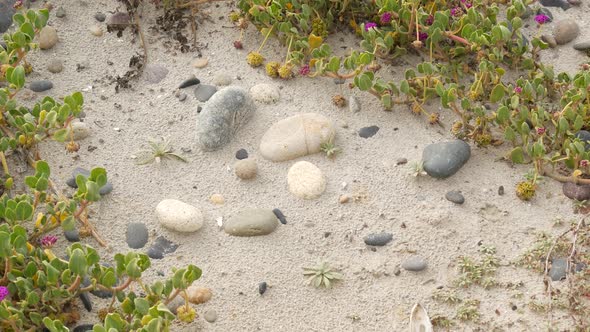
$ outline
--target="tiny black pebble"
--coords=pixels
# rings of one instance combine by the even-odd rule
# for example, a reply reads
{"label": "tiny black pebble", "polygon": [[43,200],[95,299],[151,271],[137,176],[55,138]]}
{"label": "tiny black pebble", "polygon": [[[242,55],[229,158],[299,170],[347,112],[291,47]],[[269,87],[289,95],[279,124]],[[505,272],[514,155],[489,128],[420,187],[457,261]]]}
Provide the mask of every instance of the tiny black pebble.
{"label": "tiny black pebble", "polygon": [[511,309],[514,311],[517,310],[517,306],[516,305],[512,305]]}
{"label": "tiny black pebble", "polygon": [[476,244],[479,246],[481,246],[483,244],[483,240],[481,240]]}
{"label": "tiny black pebble", "polygon": [[236,159],[240,160],[244,159],[247,159],[249,155],[246,149],[242,148],[238,150],[235,155]]}
{"label": "tiny black pebble", "polygon": [[197,78],[193,77],[184,81],[179,85],[179,89],[180,89],[188,87],[195,85],[200,84],[200,80]]}
{"label": "tiny black pebble", "polygon": [[267,288],[267,283],[263,281],[264,282],[259,283],[259,291],[260,295],[262,295],[266,292]]}
{"label": "tiny black pebble", "polygon": [[277,208],[276,208],[272,210],[274,211],[273,212],[277,218],[278,218],[282,225],[283,224],[287,224],[287,222],[286,218],[282,212],[282,211]]}
{"label": "tiny black pebble", "polygon": [[202,107],[199,105],[197,108],[197,113],[200,113],[202,111]]}
{"label": "tiny black pebble", "polygon": [[501,185],[498,189],[498,195],[504,195],[504,187],[502,186]]}
{"label": "tiny black pebble", "polygon": [[328,238],[331,234],[331,232],[325,232],[324,235],[325,238]]}

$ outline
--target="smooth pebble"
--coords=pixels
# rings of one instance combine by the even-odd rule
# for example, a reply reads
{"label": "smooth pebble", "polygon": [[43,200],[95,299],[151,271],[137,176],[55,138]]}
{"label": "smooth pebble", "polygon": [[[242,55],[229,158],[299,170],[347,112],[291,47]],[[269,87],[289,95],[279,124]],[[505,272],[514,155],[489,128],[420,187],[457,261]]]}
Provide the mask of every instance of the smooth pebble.
{"label": "smooth pebble", "polygon": [[311,163],[306,161],[299,161],[290,167],[288,172],[287,179],[289,190],[292,193],[296,196],[303,199],[313,199],[318,197],[325,191],[326,185],[326,179],[322,171],[318,167]]}
{"label": "smooth pebble", "polygon": [[199,209],[191,205],[175,199],[164,199],[156,207],[156,214],[160,224],[166,228],[180,232],[184,232],[185,233],[198,231],[203,225],[203,215]]}
{"label": "smooth pebble", "polygon": [[258,168],[256,161],[253,159],[245,159],[241,160],[238,160],[234,166],[234,170],[236,175],[241,179],[246,180],[252,179],[256,176]]}
{"label": "smooth pebble", "polygon": [[257,236],[270,234],[275,230],[278,225],[277,217],[272,210],[266,209],[245,209],[233,215],[224,222],[223,225],[224,230],[227,234],[235,236]]}

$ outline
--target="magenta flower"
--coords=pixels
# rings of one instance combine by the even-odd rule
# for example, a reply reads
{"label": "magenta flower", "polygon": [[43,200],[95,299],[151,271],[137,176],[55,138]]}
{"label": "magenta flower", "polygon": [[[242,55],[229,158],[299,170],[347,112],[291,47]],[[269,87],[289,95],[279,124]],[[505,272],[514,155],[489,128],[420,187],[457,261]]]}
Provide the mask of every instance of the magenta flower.
{"label": "magenta flower", "polygon": [[378,27],[377,26],[377,24],[373,22],[369,22],[365,23],[365,31],[369,31],[369,29],[374,28]]}
{"label": "magenta flower", "polygon": [[434,17],[433,15],[429,15],[425,22],[426,25],[432,25],[434,21]]}
{"label": "magenta flower", "polygon": [[520,93],[522,92],[522,88],[518,86],[517,85],[514,89],[515,94],[516,93]]}
{"label": "magenta flower", "polygon": [[4,300],[9,294],[8,288],[4,286],[0,286],[0,301]]}
{"label": "magenta flower", "polygon": [[536,15],[535,18],[534,18],[537,23],[541,25],[545,23],[550,22],[550,18],[546,15],[542,14],[538,14],[540,15]]}
{"label": "magenta flower", "polygon": [[52,235],[47,235],[42,238],[41,241],[40,240],[42,246],[48,248],[48,247],[52,247],[57,241],[57,237]]}
{"label": "magenta flower", "polygon": [[463,13],[461,8],[459,7],[454,7],[456,8],[452,8],[450,12],[451,14],[451,16],[458,17],[456,16],[461,16],[462,14]]}
{"label": "magenta flower", "polygon": [[419,35],[419,40],[422,41],[426,40],[428,37],[428,33],[424,32],[420,32]]}
{"label": "magenta flower", "polygon": [[13,8],[15,9],[19,9],[23,6],[23,2],[22,0],[18,0],[14,3]]}
{"label": "magenta flower", "polygon": [[380,23],[383,25],[389,24],[390,23],[392,18],[392,14],[390,12],[386,12],[382,14],[380,18]]}
{"label": "magenta flower", "polygon": [[542,127],[538,128],[537,129],[537,133],[538,135],[542,135],[546,132],[546,128]]}
{"label": "magenta flower", "polygon": [[581,160],[580,163],[580,167],[588,167],[589,163],[589,161],[587,160]]}
{"label": "magenta flower", "polygon": [[302,76],[307,76],[309,74],[310,70],[309,64],[308,66],[307,64],[303,66],[299,69],[299,74]]}
{"label": "magenta flower", "polygon": [[461,0],[461,3],[468,9],[472,7],[472,3],[471,2],[467,2],[467,0]]}

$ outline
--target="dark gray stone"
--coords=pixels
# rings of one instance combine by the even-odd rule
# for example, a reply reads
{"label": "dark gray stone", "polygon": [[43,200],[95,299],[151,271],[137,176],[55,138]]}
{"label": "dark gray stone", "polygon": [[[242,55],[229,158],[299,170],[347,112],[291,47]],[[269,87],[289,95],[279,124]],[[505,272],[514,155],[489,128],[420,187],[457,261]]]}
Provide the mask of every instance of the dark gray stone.
{"label": "dark gray stone", "polygon": [[583,42],[578,42],[574,44],[573,48],[579,51],[586,51],[590,50],[590,41],[581,41]]}
{"label": "dark gray stone", "polygon": [[568,264],[568,260],[564,258],[556,258],[551,260],[551,268],[548,273],[548,274],[551,278],[554,281],[558,281],[562,280],[566,278]]}
{"label": "dark gray stone", "polygon": [[256,107],[246,90],[238,87],[230,86],[218,91],[205,105],[198,118],[197,129],[197,141],[199,146],[206,151],[213,151],[218,149],[230,142],[237,132],[241,128],[251,119],[256,109]]}
{"label": "dark gray stone", "polygon": [[371,126],[367,127],[364,127],[359,130],[359,136],[363,138],[368,138],[373,136],[378,132],[380,128],[377,126]]}
{"label": "dark gray stone", "polygon": [[445,198],[450,201],[456,204],[463,204],[465,200],[463,195],[458,191],[452,190],[454,191],[450,191],[445,194]]}
{"label": "dark gray stone", "polygon": [[390,242],[393,238],[393,234],[385,232],[380,232],[382,233],[373,233],[368,235],[364,237],[364,242],[366,245],[375,246],[383,246]]}
{"label": "dark gray stone", "polygon": [[499,186],[498,191],[498,195],[502,196],[503,194],[504,196],[505,191],[503,186]]}
{"label": "dark gray stone", "polygon": [[75,230],[68,231],[64,231],[64,235],[66,239],[70,242],[78,242],[80,241],[79,232],[76,228]]}
{"label": "dark gray stone", "polygon": [[581,130],[575,134],[575,137],[579,139],[584,143],[585,143],[585,149],[588,150],[590,149],[590,132],[585,130]]}
{"label": "dark gray stone", "polygon": [[263,281],[259,283],[259,291],[260,295],[262,295],[266,292],[267,288],[267,283]]}
{"label": "dark gray stone", "polygon": [[179,85],[179,89],[186,88],[195,85],[200,84],[200,80],[197,78],[193,76],[192,77],[184,81]]}
{"label": "dark gray stone", "polygon": [[[108,299],[112,298],[112,292],[105,290],[98,289],[90,290],[90,294],[103,299]],[[87,287],[91,285],[90,279],[87,277],[83,280],[82,285],[83,287]],[[107,264],[103,265],[108,267]],[[117,278],[117,282],[118,284],[118,280]]]}
{"label": "dark gray stone", "polygon": [[13,6],[15,1],[13,0],[0,0],[0,33],[5,33],[12,24],[12,16],[13,16],[15,12]]}
{"label": "dark gray stone", "polygon": [[396,161],[396,165],[403,165],[407,164],[408,161],[407,158],[398,158]]}
{"label": "dark gray stone", "polygon": [[106,16],[105,14],[101,12],[96,12],[98,13],[95,13],[94,17],[97,21],[102,22],[104,22],[106,20]]}
{"label": "dark gray stone", "polygon": [[277,218],[278,218],[282,225],[283,224],[287,224],[287,222],[286,218],[280,209],[276,208],[272,210],[274,211],[273,212]]}
{"label": "dark gray stone", "polygon": [[47,80],[37,80],[39,81],[34,81],[29,84],[29,89],[35,92],[41,92],[46,91],[53,88],[53,84],[51,81]]}
{"label": "dark gray stone", "polygon": [[169,254],[175,252],[179,245],[172,242],[161,236],[159,236],[155,241],[155,243],[148,249],[147,254],[150,258],[155,259],[163,259],[164,255]]}
{"label": "dark gray stone", "polygon": [[561,0],[540,0],[541,5],[542,5],[546,7],[552,7],[561,8],[564,10],[571,8],[571,6],[567,1]]}
{"label": "dark gray stone", "polygon": [[333,80],[336,85],[341,85],[345,83],[346,81],[345,79],[341,78],[334,78]]}
{"label": "dark gray stone", "polygon": [[217,92],[217,87],[210,85],[203,84],[199,84],[194,90],[194,94],[196,99],[202,102],[206,102],[207,101]]}
{"label": "dark gray stone", "polygon": [[107,21],[108,28],[118,30],[124,30],[130,23],[130,17],[127,13],[123,12],[116,12],[110,16],[108,22]]}
{"label": "dark gray stone", "polygon": [[583,184],[579,185],[574,183],[567,182],[562,185],[563,194],[570,199],[574,199],[578,201],[590,200],[590,185]]}
{"label": "dark gray stone", "polygon": [[[83,168],[78,167],[73,170],[72,175],[66,182],[66,184],[72,188],[77,189],[78,187],[76,183],[76,177],[80,174],[86,177],[90,176],[90,171],[87,170]],[[109,193],[113,190],[113,188],[112,184],[108,181],[107,182],[103,187],[101,187],[99,191],[100,195],[105,195]]]}
{"label": "dark gray stone", "polygon": [[148,230],[145,224],[141,223],[131,223],[127,225],[126,237],[126,241],[129,247],[133,249],[139,249],[144,247],[148,240]]}
{"label": "dark gray stone", "polygon": [[422,257],[418,256],[414,256],[406,260],[401,264],[402,268],[403,268],[408,271],[418,272],[423,270],[427,267],[427,263]]}
{"label": "dark gray stone", "polygon": [[242,148],[237,151],[235,155],[236,159],[240,160],[247,159],[249,155],[248,154],[247,150],[246,150]]}
{"label": "dark gray stone", "polygon": [[446,178],[456,173],[470,158],[470,146],[465,142],[461,140],[455,140],[453,141],[436,143],[427,146],[423,152],[423,167],[427,174],[436,178]]}
{"label": "dark gray stone", "polygon": [[92,303],[89,294],[86,292],[82,292],[84,293],[80,293],[79,297],[83,304],[85,308],[88,312],[91,312],[92,310]]}
{"label": "dark gray stone", "polygon": [[179,101],[181,101],[181,102],[186,100],[187,96],[187,94],[185,93],[180,93],[178,97]]}
{"label": "dark gray stone", "polygon": [[93,331],[93,325],[91,324],[82,324],[84,325],[79,325],[73,329],[73,332],[88,332]]}

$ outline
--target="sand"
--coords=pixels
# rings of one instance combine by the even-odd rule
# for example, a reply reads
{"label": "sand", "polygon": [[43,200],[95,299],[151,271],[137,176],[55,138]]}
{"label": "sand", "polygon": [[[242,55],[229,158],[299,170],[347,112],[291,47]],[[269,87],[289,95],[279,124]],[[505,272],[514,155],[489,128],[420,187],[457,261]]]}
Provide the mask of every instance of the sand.
{"label": "sand", "polygon": [[[496,277],[499,281],[523,282],[516,292],[501,287],[486,290],[476,286],[462,293],[481,301],[481,323],[454,326],[453,331],[544,331],[548,318],[528,310],[529,296],[543,293],[542,275],[508,265],[530,247],[537,231],[561,232],[563,228],[553,226],[556,220],[575,220],[571,202],[561,194],[561,184],[546,179],[531,202],[521,202],[513,191],[529,167],[495,161],[509,151],[507,146],[489,149],[472,147],[472,158],[456,175],[445,180],[411,176],[409,165],[395,166],[399,157],[418,162],[426,144],[453,139],[448,130],[455,116],[443,109],[442,120],[447,129],[431,125],[402,106],[386,113],[373,96],[335,84],[329,79],[300,78],[284,82],[267,77],[263,68],[253,69],[244,62],[248,51],[257,49],[263,38],[251,26],[243,39],[244,50],[234,50],[233,41],[239,38],[239,31],[232,28],[226,16],[233,7],[230,1],[200,7],[211,16],[197,27],[197,38],[202,56],[208,59],[208,65],[201,69],[191,67],[197,52],[182,53],[164,45],[171,38],[148,30],[160,13],[148,5],[142,14],[142,27],[148,41],[148,63],[162,63],[170,72],[159,84],[148,84],[143,78],[132,82],[133,87],[116,92],[108,77],[124,74],[131,56],[142,51],[138,40],[127,30],[120,39],[92,17],[98,10],[107,13],[126,9],[116,0],[53,0],[54,7],[64,6],[67,16],[61,20],[52,13],[49,23],[58,30],[60,41],[52,50],[35,52],[28,57],[35,70],[27,80],[51,79],[56,87],[35,97],[39,101],[45,94],[59,97],[82,89],[85,100],[86,123],[93,129],[90,137],[82,141],[79,153],[68,155],[60,143],[43,143],[42,154],[51,164],[53,180],[68,193],[65,183],[73,167],[105,166],[115,190],[92,208],[91,220],[110,247],[99,251],[109,261],[116,252],[130,251],[125,242],[126,224],[143,221],[151,232],[147,247],[161,234],[181,246],[163,260],[152,260],[152,268],[145,274],[148,281],[158,280],[157,270],[170,274],[171,268],[194,264],[203,269],[203,276],[195,284],[213,289],[213,300],[196,308],[201,317],[190,325],[175,323],[171,331],[404,331],[408,328],[409,311],[419,301],[432,316],[438,314],[453,317],[457,308],[434,301],[430,295],[439,286],[450,286],[457,275],[456,262],[461,255],[476,256],[480,245],[495,246],[502,264]],[[255,117],[225,148],[215,152],[200,152],[196,145],[197,101],[189,87],[187,101],[181,102],[174,96],[177,85],[192,74],[208,84],[219,73],[228,73],[236,85],[248,89],[259,82],[280,86],[281,100],[273,105],[259,105]],[[274,122],[302,112],[317,112],[337,122],[336,143],[343,151],[332,161],[320,153],[277,164],[267,161],[258,155],[259,139]],[[226,218],[244,208],[280,208],[289,222],[270,235],[250,238],[231,237],[218,228],[216,218]],[[178,199],[201,208],[205,215],[205,227],[194,234],[184,235],[161,228],[154,213],[157,203],[166,198]],[[319,199],[308,201],[298,199],[287,190],[287,169],[300,159],[312,162],[328,176],[327,190]],[[171,161],[137,167],[132,156],[147,146],[148,139],[168,137],[177,151],[189,160],[187,164]],[[330,290],[316,289],[306,284],[302,268],[325,260],[344,274],[344,280]],[[556,70],[574,71],[588,58],[568,45],[543,52],[543,59],[556,65]],[[244,147],[258,162],[258,177],[252,181],[241,181],[234,175],[235,151]],[[590,27],[588,3],[565,12],[551,7],[555,18],[575,18],[584,34]],[[347,97],[354,93],[362,102],[362,112],[353,114],[332,104],[331,97],[339,93]],[[385,231],[395,234],[393,242],[372,252],[362,241],[366,234]],[[415,253],[427,259],[428,269],[418,273],[404,271],[394,274],[401,262]],[[261,53],[269,60],[282,61],[285,49],[272,39]],[[352,36],[342,33],[332,38],[335,49],[357,47]],[[461,190],[467,201],[458,207],[443,197],[448,190]],[[64,60],[64,72],[49,74],[45,65],[55,57]],[[378,124],[380,131],[369,140],[358,136],[359,128]],[[384,76],[400,77],[408,66],[383,67]],[[95,323],[97,310],[107,305],[93,297],[95,308],[82,322]],[[215,323],[207,323],[201,316],[206,310],[215,310],[219,317]],[[217,192],[225,197],[225,205],[213,205],[208,198]],[[340,194],[352,194],[358,199],[345,205],[338,202]],[[99,24],[106,34],[95,38],[88,28]],[[270,287],[263,296],[258,293],[258,283],[265,280]],[[507,193],[500,197],[496,191],[503,184]],[[88,238],[82,241],[97,248],[95,240]],[[434,111],[440,106],[435,99],[429,108]],[[518,292],[525,294],[520,298],[511,297]],[[78,64],[84,64],[86,69],[76,70]],[[513,312],[511,302],[520,308]],[[563,328],[571,321],[562,320]]]}

